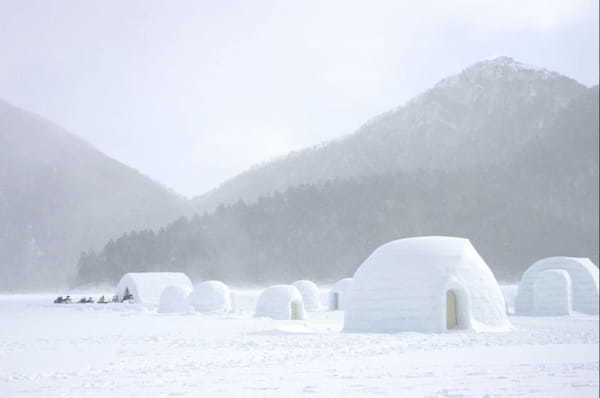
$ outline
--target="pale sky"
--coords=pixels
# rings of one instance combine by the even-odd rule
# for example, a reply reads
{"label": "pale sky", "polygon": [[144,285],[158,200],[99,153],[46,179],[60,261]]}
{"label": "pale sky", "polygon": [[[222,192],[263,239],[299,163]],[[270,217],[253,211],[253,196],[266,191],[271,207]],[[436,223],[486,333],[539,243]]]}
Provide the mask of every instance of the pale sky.
{"label": "pale sky", "polygon": [[470,0],[448,1],[301,1],[95,0],[0,0],[0,98],[46,117],[90,142],[104,152],[186,196],[199,195],[252,165],[289,152],[350,133],[369,118],[397,106],[444,78],[482,59],[502,55],[560,72],[587,85],[598,84],[598,0],[558,0],[504,1]]}

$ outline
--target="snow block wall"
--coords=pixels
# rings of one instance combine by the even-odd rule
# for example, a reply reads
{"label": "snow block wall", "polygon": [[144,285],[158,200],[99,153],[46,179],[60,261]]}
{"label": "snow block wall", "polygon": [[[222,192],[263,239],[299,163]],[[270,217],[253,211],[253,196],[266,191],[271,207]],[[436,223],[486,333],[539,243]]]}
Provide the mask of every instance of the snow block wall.
{"label": "snow block wall", "polygon": [[563,270],[547,270],[538,274],[534,284],[534,300],[535,312],[540,315],[569,315],[571,312],[571,280],[569,274]]}
{"label": "snow block wall", "polygon": [[321,307],[319,295],[319,290],[317,286],[314,282],[306,280],[300,280],[293,283],[293,286],[297,288],[302,296],[305,310],[310,311],[318,311]]}
{"label": "snow block wall", "polygon": [[187,312],[191,310],[191,306],[189,304],[187,299],[188,295],[188,291],[180,286],[167,286],[163,291],[160,297],[160,301],[158,309],[158,313],[182,313]]}
{"label": "snow block wall", "polygon": [[132,295],[135,303],[151,306],[158,306],[159,304],[161,295],[164,289],[169,286],[176,286],[180,287],[189,294],[192,290],[192,284],[190,280],[184,273],[174,272],[145,272],[141,273],[127,273],[121,279],[117,287],[116,295],[122,298],[127,288]]}
{"label": "snow block wall", "polygon": [[[538,278],[548,278],[547,274],[541,275],[544,271],[553,270],[563,270],[568,274],[570,281],[570,290],[571,310],[591,314],[599,314],[599,275],[598,268],[588,258],[560,257],[550,257],[536,262],[524,273],[519,286],[514,308],[518,314],[529,315],[548,315],[544,313],[538,313],[538,307],[545,307],[535,303],[545,299],[543,293],[536,291],[537,282]],[[557,292],[546,292],[546,294],[557,294]],[[541,281],[539,286],[543,286]]]}
{"label": "snow block wall", "polygon": [[195,286],[194,290],[189,297],[189,301],[196,311],[203,312],[227,312],[231,311],[231,292],[227,285],[219,281],[206,281]]}
{"label": "snow block wall", "polygon": [[328,295],[328,304],[329,310],[344,310],[346,306],[347,300],[347,295],[349,294],[350,290],[353,280],[352,278],[344,278],[335,283],[330,291]]}
{"label": "snow block wall", "polygon": [[479,330],[506,330],[511,327],[505,312],[504,297],[492,272],[468,240],[460,238],[431,236],[396,240],[379,247],[365,260],[355,273],[345,314],[344,330],[352,332],[400,332],[405,331],[428,332],[442,332],[447,330],[447,318],[450,307],[447,302],[448,295],[457,298],[451,312],[456,315],[457,328]]}
{"label": "snow block wall", "polygon": [[305,319],[305,315],[302,295],[296,287],[289,285],[275,285],[264,290],[259,297],[256,307],[255,317],[269,317],[278,320]]}

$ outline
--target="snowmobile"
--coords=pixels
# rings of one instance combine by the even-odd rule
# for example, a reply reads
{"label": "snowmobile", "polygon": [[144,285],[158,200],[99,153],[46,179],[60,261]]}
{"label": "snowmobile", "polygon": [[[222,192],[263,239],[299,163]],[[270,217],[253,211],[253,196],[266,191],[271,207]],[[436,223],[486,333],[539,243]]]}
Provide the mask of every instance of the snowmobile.
{"label": "snowmobile", "polygon": [[130,292],[128,288],[126,288],[122,299],[121,302],[132,302],[133,300],[133,296]]}
{"label": "snowmobile", "polygon": [[125,302],[133,302],[133,295],[131,294],[128,294],[124,295],[121,301],[122,303]]}

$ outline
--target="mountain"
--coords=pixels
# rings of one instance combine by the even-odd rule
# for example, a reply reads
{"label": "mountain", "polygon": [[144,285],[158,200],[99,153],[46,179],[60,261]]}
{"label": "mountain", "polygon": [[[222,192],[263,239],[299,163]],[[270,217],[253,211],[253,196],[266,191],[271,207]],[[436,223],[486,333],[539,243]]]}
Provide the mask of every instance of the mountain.
{"label": "mountain", "polygon": [[457,75],[443,80],[434,87],[400,107],[372,119],[351,135],[324,145],[293,153],[286,157],[251,169],[227,181],[214,190],[194,199],[195,206],[201,211],[209,211],[222,203],[232,203],[240,199],[250,203],[258,198],[296,185],[317,183],[332,179],[421,170],[456,170],[473,167],[490,167],[506,164],[552,120],[555,114],[574,98],[583,93],[586,87],[571,79],[547,70],[526,65],[506,57],[476,63]]}
{"label": "mountain", "polygon": [[599,215],[598,86],[587,88],[570,79],[505,58],[479,63],[444,81],[412,101],[367,123],[354,134],[321,147],[309,149],[244,173],[196,201],[200,207],[211,208],[221,200],[214,211],[188,219],[182,218],[156,231],[137,231],[110,241],[100,252],[85,252],[78,263],[78,282],[115,281],[124,271],[181,270],[198,279],[220,279],[230,282],[277,283],[306,278],[329,282],[352,274],[357,267],[377,246],[397,238],[424,235],[452,235],[470,238],[500,280],[515,281],[532,262],[542,257],[557,255],[589,257],[598,264]]}
{"label": "mountain", "polygon": [[133,229],[157,227],[191,212],[187,201],[136,171],[103,154],[81,139],[39,116],[0,101],[0,291],[64,285],[73,276],[74,266],[81,251],[103,245],[111,237]]}

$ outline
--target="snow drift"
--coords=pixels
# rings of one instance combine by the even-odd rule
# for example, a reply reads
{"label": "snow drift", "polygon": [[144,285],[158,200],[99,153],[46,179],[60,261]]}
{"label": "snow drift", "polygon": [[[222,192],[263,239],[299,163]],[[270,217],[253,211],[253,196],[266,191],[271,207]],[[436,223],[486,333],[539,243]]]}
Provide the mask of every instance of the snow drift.
{"label": "snow drift", "polygon": [[505,302],[499,286],[490,269],[471,244],[468,239],[432,236],[396,240],[379,247],[367,258],[354,275],[350,299],[345,312],[345,331],[368,332],[397,332],[406,331],[429,332],[441,332],[454,327],[463,329],[486,330],[507,330],[510,325],[505,312]]}

